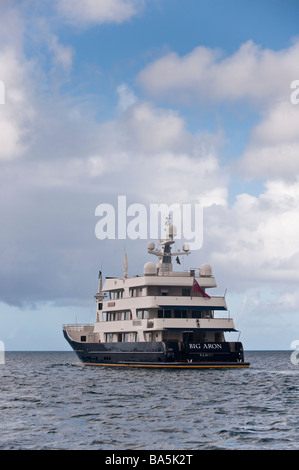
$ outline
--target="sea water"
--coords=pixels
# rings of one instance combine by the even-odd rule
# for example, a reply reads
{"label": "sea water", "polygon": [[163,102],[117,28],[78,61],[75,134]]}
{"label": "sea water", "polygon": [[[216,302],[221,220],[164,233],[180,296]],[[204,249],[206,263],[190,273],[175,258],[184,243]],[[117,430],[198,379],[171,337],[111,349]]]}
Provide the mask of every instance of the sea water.
{"label": "sea water", "polygon": [[242,450],[293,450],[299,448],[299,365],[293,364],[290,351],[260,352],[246,352],[245,358],[252,363],[249,369],[196,369],[190,370],[126,368],[114,368],[81,365],[73,352],[5,352],[5,363],[0,365],[0,417],[0,449],[31,450],[97,450],[209,450],[213,449]]}

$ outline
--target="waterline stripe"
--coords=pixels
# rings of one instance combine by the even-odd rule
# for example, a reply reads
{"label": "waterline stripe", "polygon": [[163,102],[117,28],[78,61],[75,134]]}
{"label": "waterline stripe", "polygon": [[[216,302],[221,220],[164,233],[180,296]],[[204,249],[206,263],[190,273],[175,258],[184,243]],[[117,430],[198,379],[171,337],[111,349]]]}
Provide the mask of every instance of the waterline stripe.
{"label": "waterline stripe", "polygon": [[116,364],[110,363],[112,364],[106,363],[83,363],[84,365],[89,366],[97,366],[120,367],[135,367],[158,368],[181,368],[188,369],[193,368],[191,369],[198,368],[248,368],[250,365],[245,363],[240,365],[239,364],[233,365],[159,365],[147,364],[149,365],[141,364]]}

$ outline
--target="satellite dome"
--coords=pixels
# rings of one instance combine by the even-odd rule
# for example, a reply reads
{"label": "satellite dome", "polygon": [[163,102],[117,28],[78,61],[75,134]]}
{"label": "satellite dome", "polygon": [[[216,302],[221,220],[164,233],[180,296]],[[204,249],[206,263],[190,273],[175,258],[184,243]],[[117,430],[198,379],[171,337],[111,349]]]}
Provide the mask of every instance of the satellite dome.
{"label": "satellite dome", "polygon": [[208,264],[202,264],[200,268],[200,276],[203,277],[208,277],[212,276],[212,269],[210,265]]}
{"label": "satellite dome", "polygon": [[155,247],[155,246],[154,242],[149,242],[147,246],[147,248],[149,251],[153,251]]}
{"label": "satellite dome", "polygon": [[144,275],[147,276],[152,276],[157,275],[157,267],[155,263],[151,262],[147,262],[144,266]]}

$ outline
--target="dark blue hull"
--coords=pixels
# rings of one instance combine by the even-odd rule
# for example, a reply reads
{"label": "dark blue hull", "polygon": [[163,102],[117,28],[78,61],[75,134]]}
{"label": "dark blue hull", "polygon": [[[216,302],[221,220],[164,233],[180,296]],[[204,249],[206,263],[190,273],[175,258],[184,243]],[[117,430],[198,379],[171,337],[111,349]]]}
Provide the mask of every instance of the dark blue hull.
{"label": "dark blue hull", "polygon": [[249,363],[244,362],[243,348],[241,342],[222,342],[215,343],[211,342],[203,343],[185,342],[181,343],[175,342],[141,342],[99,343],[77,342],[71,339],[65,330],[63,330],[64,336],[75,352],[82,363],[89,365],[144,367],[193,368],[240,368],[248,367]]}

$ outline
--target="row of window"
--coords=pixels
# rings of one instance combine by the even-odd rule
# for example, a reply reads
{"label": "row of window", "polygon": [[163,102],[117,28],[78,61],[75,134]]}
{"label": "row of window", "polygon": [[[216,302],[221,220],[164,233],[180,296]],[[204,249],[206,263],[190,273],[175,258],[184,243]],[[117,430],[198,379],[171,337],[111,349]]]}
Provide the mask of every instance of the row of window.
{"label": "row of window", "polygon": [[[122,289],[118,289],[120,290],[111,291],[109,292],[109,296],[110,300],[121,299],[124,297],[124,290]],[[132,297],[137,297],[141,296],[143,292],[143,288],[130,288],[129,292],[129,296]]]}
{"label": "row of window", "polygon": [[[123,288],[118,290],[112,291],[109,292],[109,296],[110,300],[120,299],[124,298],[124,292]],[[143,295],[143,288],[130,288],[129,292],[129,296],[132,297],[138,297]],[[189,288],[182,288],[182,296],[190,296],[191,294],[191,289]],[[170,295],[168,289],[161,289],[161,295],[164,296]]]}
{"label": "row of window", "polygon": [[[140,341],[138,332],[127,332],[123,333],[105,333],[104,336],[104,341],[107,342],[136,342]],[[144,332],[144,339],[146,342],[153,341],[157,341],[158,339],[158,335],[157,333],[149,332]]]}
{"label": "row of window", "polygon": [[138,332],[127,332],[125,333],[105,333],[104,336],[104,341],[107,342],[134,342],[139,341],[139,337]]}
{"label": "row of window", "polygon": [[157,318],[178,318],[176,319],[183,318],[212,318],[213,316],[213,312],[209,310],[202,311],[192,310],[183,309],[181,310],[172,310],[166,309],[164,310],[158,310]]}
{"label": "row of window", "polygon": [[[125,311],[113,312],[104,312],[102,313],[103,321],[112,321],[131,320],[132,318],[132,312],[129,310]],[[148,310],[143,309],[139,309],[136,313],[136,318],[139,319],[145,319],[149,318],[149,314]]]}
{"label": "row of window", "polygon": [[[213,316],[213,312],[209,310],[201,311],[182,309],[183,310],[159,309],[157,313],[157,318],[212,318]],[[132,320],[133,316],[131,310],[126,311],[110,312],[103,312],[102,317],[103,321],[113,321]],[[138,309],[136,312],[136,319],[149,319],[149,311],[146,309]]]}

